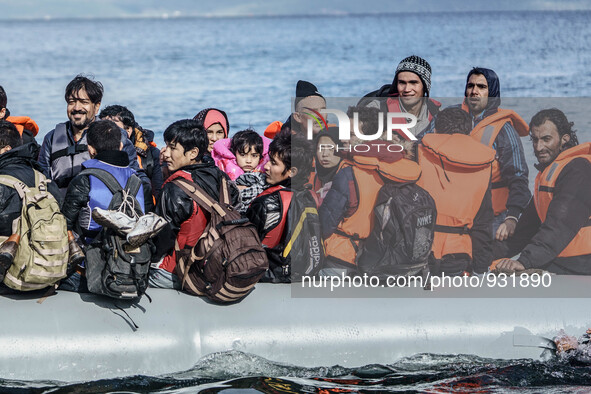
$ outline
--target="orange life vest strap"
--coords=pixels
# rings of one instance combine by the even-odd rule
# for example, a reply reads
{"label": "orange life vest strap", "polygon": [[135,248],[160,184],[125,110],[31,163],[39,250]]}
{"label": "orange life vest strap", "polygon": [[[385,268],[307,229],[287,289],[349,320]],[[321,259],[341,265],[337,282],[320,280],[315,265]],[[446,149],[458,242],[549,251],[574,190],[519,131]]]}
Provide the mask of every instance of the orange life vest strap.
{"label": "orange life vest strap", "polygon": [[264,191],[261,195],[267,195],[277,191],[280,197],[282,212],[279,223],[267,233],[262,241],[262,244],[269,248],[273,248],[278,245],[284,232],[287,220],[288,211],[290,206],[293,195],[293,192],[281,186],[274,186]]}

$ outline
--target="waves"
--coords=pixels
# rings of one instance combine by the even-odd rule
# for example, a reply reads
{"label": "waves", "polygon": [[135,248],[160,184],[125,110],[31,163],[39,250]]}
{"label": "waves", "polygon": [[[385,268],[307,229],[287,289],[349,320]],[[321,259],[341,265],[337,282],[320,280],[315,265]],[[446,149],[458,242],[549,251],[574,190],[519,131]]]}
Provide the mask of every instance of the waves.
{"label": "waves", "polygon": [[130,392],[181,393],[207,393],[230,392],[234,389],[244,392],[300,393],[361,392],[429,392],[433,393],[448,392],[512,392],[527,393],[572,391],[588,385],[591,380],[591,367],[556,359],[546,362],[542,362],[525,359],[519,360],[506,360],[488,359],[467,355],[449,355],[419,354],[385,365],[373,364],[352,368],[345,368],[338,365],[308,368],[273,362],[257,356],[237,351],[210,354],[203,358],[190,370],[170,375],[154,377],[140,376],[67,384],[49,381],[39,382],[24,382],[0,380],[0,392],[55,393],[93,393],[119,391]]}

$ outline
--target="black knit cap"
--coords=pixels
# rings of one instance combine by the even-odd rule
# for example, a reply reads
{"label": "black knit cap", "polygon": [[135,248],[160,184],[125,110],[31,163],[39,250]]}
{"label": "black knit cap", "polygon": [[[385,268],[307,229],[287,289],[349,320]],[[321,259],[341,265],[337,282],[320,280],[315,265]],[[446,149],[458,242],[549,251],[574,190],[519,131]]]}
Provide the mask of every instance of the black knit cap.
{"label": "black knit cap", "polygon": [[318,91],[317,87],[313,84],[307,81],[300,80],[297,82],[295,96],[296,96],[295,100],[295,104],[296,108],[298,104],[302,99],[312,96],[318,96],[324,98]]}
{"label": "black knit cap", "polygon": [[411,55],[402,60],[398,65],[396,71],[395,75],[390,92],[393,93],[398,93],[397,86],[397,78],[399,73],[404,71],[411,72],[419,76],[424,86],[425,90],[425,95],[429,96],[431,85],[431,67],[429,63],[424,59],[420,57],[415,55]]}

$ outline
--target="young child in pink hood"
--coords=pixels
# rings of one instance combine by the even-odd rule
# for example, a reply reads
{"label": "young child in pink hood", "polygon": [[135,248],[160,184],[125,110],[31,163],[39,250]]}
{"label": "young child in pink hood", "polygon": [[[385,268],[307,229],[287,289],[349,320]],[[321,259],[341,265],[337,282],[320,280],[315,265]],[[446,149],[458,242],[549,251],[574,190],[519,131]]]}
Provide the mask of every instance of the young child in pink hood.
{"label": "young child in pink hood", "polygon": [[264,171],[264,166],[268,160],[268,151],[271,140],[265,137],[261,137],[257,132],[251,129],[247,129],[236,133],[232,138],[221,139],[215,142],[211,154],[217,166],[228,175],[235,182],[240,191],[242,202],[241,212],[246,211],[252,200],[267,186]]}
{"label": "young child in pink hood", "polygon": [[232,180],[236,180],[240,175],[250,172],[262,172],[265,164],[268,160],[268,148],[271,140],[265,137],[261,137],[257,132],[251,129],[248,129],[238,132],[231,138],[222,139],[215,142],[211,154],[217,166],[228,175]]}

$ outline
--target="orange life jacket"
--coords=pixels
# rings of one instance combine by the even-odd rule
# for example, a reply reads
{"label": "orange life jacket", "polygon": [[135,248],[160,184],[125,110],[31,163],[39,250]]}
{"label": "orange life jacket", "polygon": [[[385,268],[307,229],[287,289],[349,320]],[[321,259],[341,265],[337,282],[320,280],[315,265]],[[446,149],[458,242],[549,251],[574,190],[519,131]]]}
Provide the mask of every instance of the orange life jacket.
{"label": "orange life jacket", "polygon": [[472,242],[468,232],[472,227],[475,216],[480,208],[491,179],[491,170],[495,155],[495,151],[478,143],[470,136],[458,134],[427,134],[423,138],[419,146],[418,152],[419,164],[422,171],[422,175],[417,184],[429,192],[435,201],[437,210],[437,217],[433,244],[432,248],[435,258],[441,259],[444,255],[465,253],[472,257]]}
{"label": "orange life jacket", "polygon": [[273,121],[273,122],[269,124],[266,128],[264,132],[264,136],[270,139],[272,139],[277,135],[275,134],[279,133],[283,125],[283,123],[279,121]]}
{"label": "orange life jacket", "polygon": [[[400,100],[400,95],[395,97],[389,97],[386,102],[389,113],[402,113],[406,112],[401,109]],[[441,103],[437,101],[430,98],[425,98],[423,104],[427,106],[427,118],[430,123],[433,119],[434,113],[431,112],[431,106],[437,108],[441,107]],[[402,124],[408,123],[406,118],[393,118],[392,121],[393,123]],[[407,139],[409,138],[402,133],[395,130],[394,130],[402,139]],[[419,129],[418,132],[422,132]]]}
{"label": "orange life jacket", "polygon": [[[556,181],[564,167],[574,159],[581,157],[586,159],[591,163],[591,143],[584,143],[569,149],[559,154],[558,156],[552,163],[536,176],[534,195],[534,202],[539,217],[542,222],[545,221],[549,206],[552,200]],[[591,226],[585,226],[580,229],[573,239],[567,246],[557,257],[571,257],[591,254]]]}
{"label": "orange life jacket", "polygon": [[[507,122],[511,123],[521,138],[529,135],[529,126],[517,113],[511,110],[499,108],[497,112],[484,118],[475,126],[470,135],[474,138],[491,149],[497,137],[502,128]],[[494,214],[497,215],[507,210],[506,205],[509,193],[509,188],[501,178],[500,165],[496,157],[493,163],[492,184],[492,198]],[[469,108],[463,101],[461,108],[469,114]]]}
{"label": "orange life jacket", "polygon": [[384,183],[382,176],[392,181],[401,183],[416,182],[422,174],[418,164],[408,159],[401,159],[392,163],[381,162],[376,157],[354,156],[353,161],[342,160],[342,168],[350,166],[353,171],[356,190],[358,190],[359,204],[355,212],[350,216],[343,219],[335,231],[324,243],[326,255],[346,263],[355,265],[360,242],[368,237],[373,227],[374,218],[373,213],[378,193]]}
{"label": "orange life jacket", "polygon": [[[160,159],[153,157],[150,151],[150,147],[157,147],[156,143],[149,141],[145,140],[143,131],[138,128],[134,128],[133,132],[135,135],[134,147],[138,150],[145,153],[146,157],[144,157],[139,153],[136,155],[139,168],[145,170],[145,171],[149,178],[152,178],[153,172],[154,161]],[[155,190],[152,190],[152,197],[154,205],[156,204],[156,199],[154,194]]]}
{"label": "orange life jacket", "polygon": [[[177,262],[176,249],[181,250],[185,248],[192,248],[201,236],[207,224],[208,219],[205,215],[203,210],[199,208],[195,201],[192,201],[193,207],[191,217],[182,223],[175,242],[175,247],[170,255],[167,254],[159,267],[169,272],[174,273]],[[164,184],[171,182],[175,179],[180,177],[193,182],[190,172],[181,170],[176,172],[167,179]]]}
{"label": "orange life jacket", "polygon": [[280,197],[281,213],[280,222],[266,234],[261,243],[268,248],[275,248],[280,242],[284,235],[289,209],[293,195],[292,191],[280,185],[276,185],[265,189],[258,197],[271,194],[278,191]]}
{"label": "orange life jacket", "polygon": [[34,120],[27,116],[8,116],[5,120],[14,124],[17,129],[22,137],[23,131],[28,129],[34,137],[38,134],[39,127]]}

